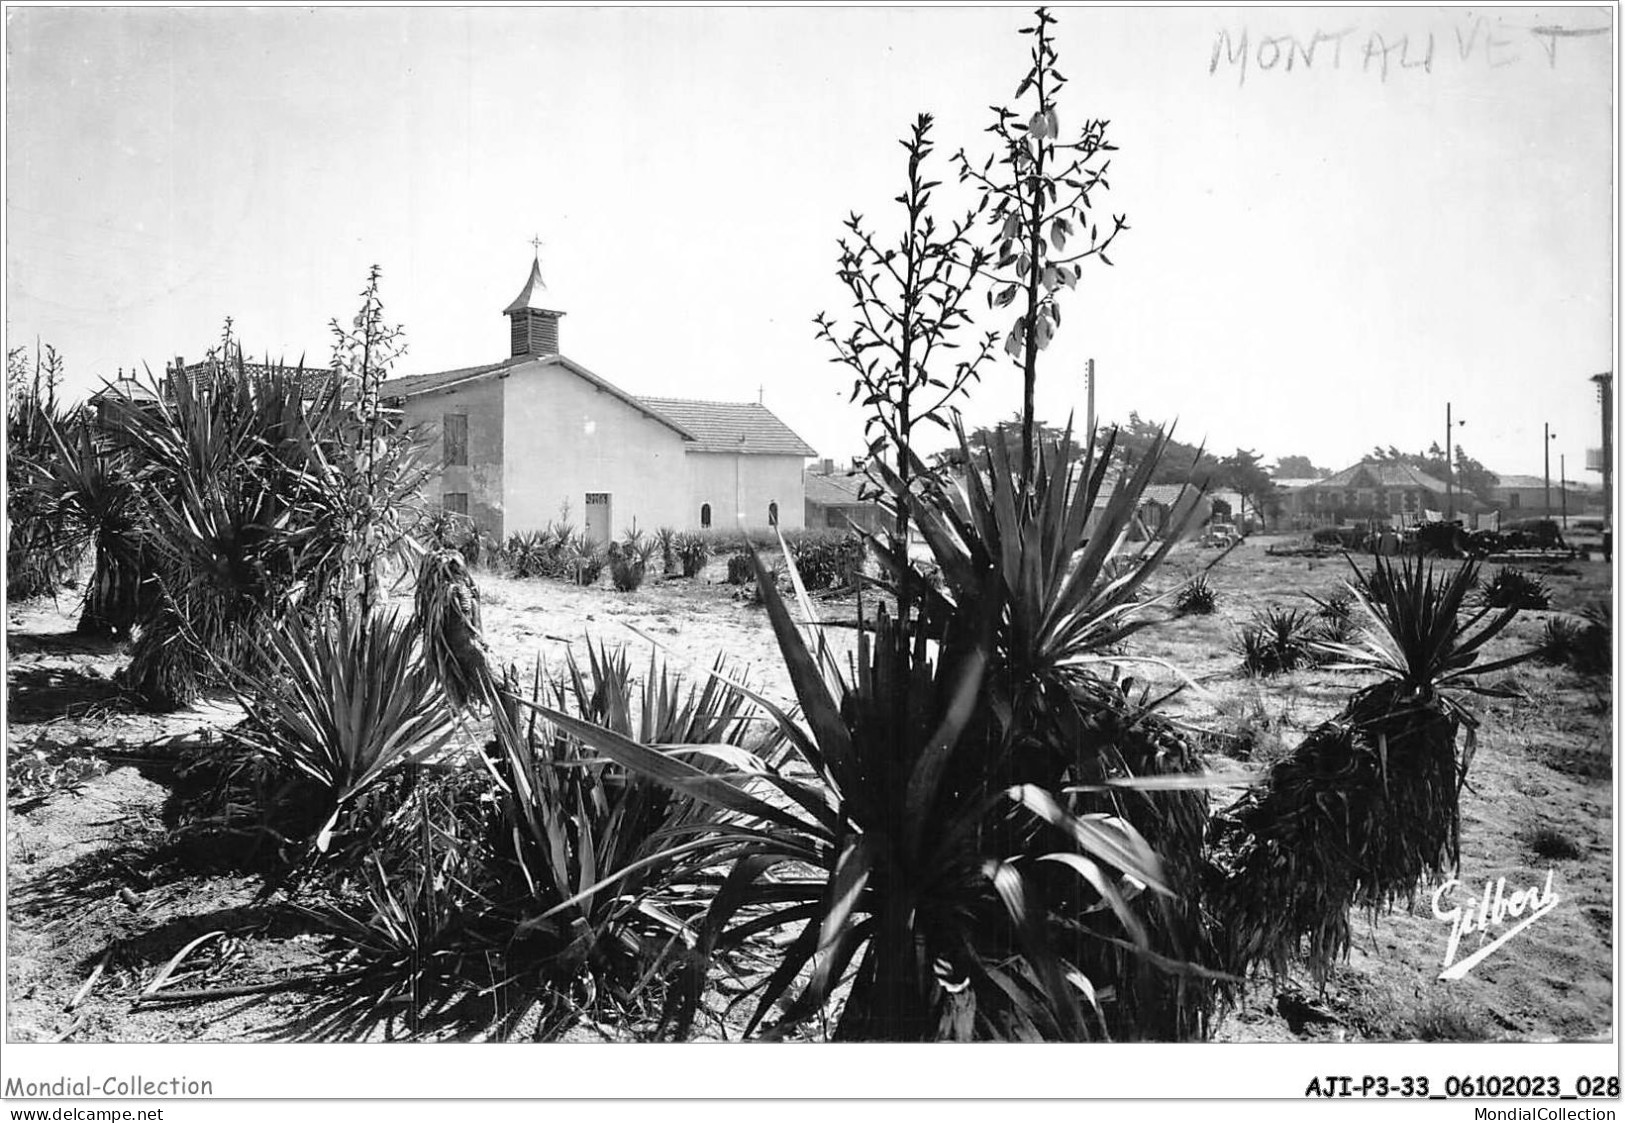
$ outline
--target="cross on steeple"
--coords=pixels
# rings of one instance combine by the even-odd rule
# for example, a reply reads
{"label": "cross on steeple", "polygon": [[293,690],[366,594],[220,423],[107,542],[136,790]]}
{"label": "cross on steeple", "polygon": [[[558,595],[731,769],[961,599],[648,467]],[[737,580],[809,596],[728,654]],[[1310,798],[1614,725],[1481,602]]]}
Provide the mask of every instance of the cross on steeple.
{"label": "cross on steeple", "polygon": [[535,252],[535,255],[539,261],[539,251],[542,245],[546,244],[537,236],[533,236],[530,242]]}

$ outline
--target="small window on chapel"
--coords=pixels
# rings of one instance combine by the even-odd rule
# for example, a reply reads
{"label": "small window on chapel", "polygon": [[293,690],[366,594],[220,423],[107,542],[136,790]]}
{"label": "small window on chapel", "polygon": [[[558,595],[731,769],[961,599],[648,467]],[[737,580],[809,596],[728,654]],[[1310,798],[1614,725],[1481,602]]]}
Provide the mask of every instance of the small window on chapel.
{"label": "small window on chapel", "polygon": [[443,494],[443,510],[448,513],[465,516],[468,514],[468,492],[448,492]]}
{"label": "small window on chapel", "polygon": [[775,500],[769,504],[768,513],[769,525],[773,527],[778,527],[778,506]]}
{"label": "small window on chapel", "polygon": [[449,466],[466,466],[468,462],[468,418],[466,414],[446,414],[443,418],[444,463]]}
{"label": "small window on chapel", "polygon": [[705,502],[700,509],[700,522],[701,528],[711,528],[711,505]]}

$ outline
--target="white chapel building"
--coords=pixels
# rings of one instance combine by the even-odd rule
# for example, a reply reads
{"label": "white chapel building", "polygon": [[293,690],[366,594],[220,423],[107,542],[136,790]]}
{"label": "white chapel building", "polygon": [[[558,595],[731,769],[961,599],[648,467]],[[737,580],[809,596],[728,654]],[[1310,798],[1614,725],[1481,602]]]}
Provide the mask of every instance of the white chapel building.
{"label": "white chapel building", "polygon": [[468,515],[479,529],[498,538],[545,527],[567,508],[569,521],[600,543],[619,538],[634,525],[648,533],[666,525],[682,530],[765,530],[776,522],[785,531],[804,526],[804,461],[817,453],[762,404],[636,397],[559,352],[559,322],[564,313],[545,307],[539,262],[534,262],[524,289],[504,311],[510,320],[510,356],[500,362],[392,379],[382,387],[383,396],[402,409],[405,421],[430,431],[440,465],[438,479],[430,484],[446,509]]}

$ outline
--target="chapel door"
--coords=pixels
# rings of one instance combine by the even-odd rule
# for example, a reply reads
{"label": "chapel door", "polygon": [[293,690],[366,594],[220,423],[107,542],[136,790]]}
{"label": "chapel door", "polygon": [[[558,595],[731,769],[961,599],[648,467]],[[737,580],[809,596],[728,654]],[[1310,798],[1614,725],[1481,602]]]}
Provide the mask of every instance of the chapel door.
{"label": "chapel door", "polygon": [[587,493],[585,505],[585,523],[584,532],[586,539],[606,547],[611,540],[612,534],[611,526],[612,506],[610,493]]}

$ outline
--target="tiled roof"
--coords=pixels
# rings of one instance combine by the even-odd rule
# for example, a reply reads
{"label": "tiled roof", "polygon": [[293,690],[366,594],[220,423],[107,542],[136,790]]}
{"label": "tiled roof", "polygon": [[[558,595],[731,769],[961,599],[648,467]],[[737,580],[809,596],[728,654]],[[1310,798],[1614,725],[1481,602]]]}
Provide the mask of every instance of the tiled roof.
{"label": "tiled roof", "polygon": [[381,392],[384,397],[408,397],[443,389],[448,389],[457,384],[506,372],[533,363],[539,366],[559,366],[643,414],[671,428],[688,441],[698,440],[697,435],[648,401],[637,398],[571,360],[559,355],[520,355],[497,363],[393,379],[383,385]]}
{"label": "tiled roof", "polygon": [[386,381],[381,388],[382,395],[388,397],[408,397],[483,375],[496,372],[537,360],[537,355],[520,355],[500,362],[430,373],[400,377]]}
{"label": "tiled roof", "polygon": [[1385,488],[1394,487],[1405,488],[1416,487],[1441,493],[1447,490],[1445,483],[1424,472],[1402,463],[1371,461],[1364,461],[1307,486],[1335,489],[1342,489],[1352,486],[1355,479],[1363,472],[1375,481],[1376,485]]}
{"label": "tiled roof", "polygon": [[114,381],[105,382],[103,386],[89,396],[89,400],[94,402],[106,399],[120,399],[132,401],[154,401],[158,399],[152,388],[136,380],[129,378],[120,378]]}
{"label": "tiled roof", "polygon": [[715,402],[645,397],[641,401],[694,435],[696,442],[688,451],[711,452],[735,452],[749,454],[813,457],[817,453],[764,406],[753,403]]}
{"label": "tiled roof", "polygon": [[[331,368],[305,365],[301,363],[233,361],[223,364],[217,358],[209,358],[198,362],[179,366],[169,365],[165,371],[165,383],[170,379],[179,379],[195,390],[222,370],[229,376],[241,373],[259,379],[278,372],[286,376],[298,375],[303,396],[311,398],[328,392],[332,382],[333,372]],[[105,392],[99,392],[97,397],[105,396]]]}
{"label": "tiled roof", "polygon": [[1152,501],[1171,508],[1177,503],[1181,495],[1187,493],[1194,495],[1200,490],[1194,485],[1166,484],[1152,484],[1146,486],[1141,495],[1141,502]]}
{"label": "tiled roof", "polygon": [[[1546,486],[1546,478],[1529,475],[1504,475],[1499,477],[1496,487],[1525,489],[1534,488],[1542,488]],[[1576,485],[1575,481],[1569,481],[1570,490],[1574,489]],[[1554,478],[1553,483],[1559,482]]]}
{"label": "tiled roof", "polygon": [[1278,491],[1292,491],[1321,482],[1319,477],[1295,477],[1291,478],[1276,478],[1272,481]]}
{"label": "tiled roof", "polygon": [[873,501],[860,498],[860,490],[866,482],[866,477],[860,473],[845,473],[825,475],[810,473],[805,476],[804,494],[806,501],[825,507],[838,506],[850,506]]}

